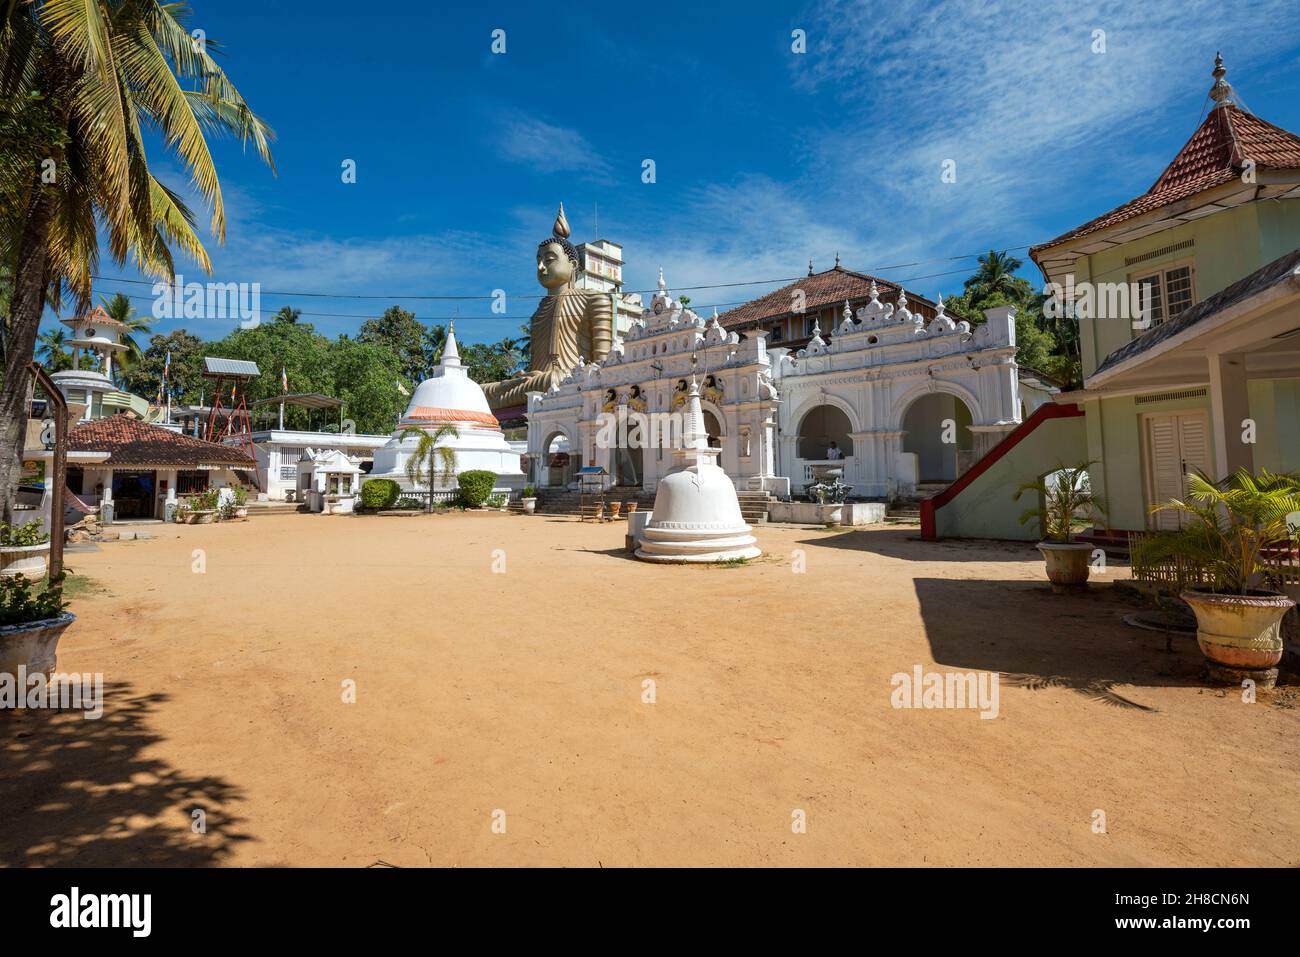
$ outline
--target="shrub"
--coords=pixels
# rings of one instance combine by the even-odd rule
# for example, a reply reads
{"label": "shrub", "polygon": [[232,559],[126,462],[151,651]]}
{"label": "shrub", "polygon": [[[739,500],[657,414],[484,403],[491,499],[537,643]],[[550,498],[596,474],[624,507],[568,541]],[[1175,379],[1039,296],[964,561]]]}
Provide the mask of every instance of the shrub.
{"label": "shrub", "polygon": [[534,487],[530,485],[523,487],[522,494],[522,498],[532,498],[536,497],[536,491]]}
{"label": "shrub", "polygon": [[482,505],[492,492],[497,478],[496,474],[487,470],[469,470],[458,474],[458,499],[465,508],[476,508]]}
{"label": "shrub", "polygon": [[361,504],[363,508],[372,509],[386,509],[392,507],[397,501],[400,491],[400,487],[396,481],[385,479],[371,479],[364,482],[361,492]]}
{"label": "shrub", "polygon": [[20,525],[11,525],[0,523],[0,546],[5,547],[29,546],[41,544],[49,541],[49,534],[41,531],[41,520],[33,520]]}
{"label": "shrub", "polygon": [[424,504],[420,499],[407,496],[398,499],[392,507],[399,510],[418,510],[424,508]]}
{"label": "shrub", "polygon": [[52,578],[41,590],[33,590],[37,583],[21,575],[0,578],[0,627],[24,624],[59,617],[68,605],[63,601],[62,590],[64,574]]}

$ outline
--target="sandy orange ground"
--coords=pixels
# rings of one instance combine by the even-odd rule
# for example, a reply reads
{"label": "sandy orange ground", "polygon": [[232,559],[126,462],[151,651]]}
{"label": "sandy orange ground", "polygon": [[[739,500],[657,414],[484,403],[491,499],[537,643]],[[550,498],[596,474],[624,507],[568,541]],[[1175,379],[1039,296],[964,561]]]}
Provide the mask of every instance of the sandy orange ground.
{"label": "sandy orange ground", "polygon": [[[1121,624],[1133,603],[1106,583],[1084,598],[1051,595],[1032,547],[921,543],[913,530],[879,529],[841,533],[781,525],[759,529],[766,557],[744,568],[651,567],[623,555],[623,526],[493,513],[409,518],[269,516],[234,525],[157,528],[155,540],[112,544],[68,560],[103,589],[73,602],[79,618],[60,646],[60,670],[105,672],[108,711],[99,722],[44,711],[0,715],[0,864],[452,865],[1300,865],[1300,715],[1294,686],[1250,703],[1201,683],[1195,643],[1182,637],[1169,655],[1161,635]],[[944,670],[993,669],[1004,673],[998,719],[982,721],[974,711],[894,710],[889,678],[918,664]],[[792,810],[807,812],[807,833],[791,833]],[[207,834],[191,831],[192,809],[205,809]],[[192,572],[192,549],[206,549],[206,574]],[[341,702],[343,680],[356,680],[357,703]],[[644,678],[656,680],[656,703],[641,703]],[[1106,812],[1107,833],[1092,832],[1094,809]],[[506,811],[506,834],[491,831],[495,809]],[[492,573],[493,550],[504,549],[506,573]],[[807,572],[792,573],[795,549],[803,549]]]}

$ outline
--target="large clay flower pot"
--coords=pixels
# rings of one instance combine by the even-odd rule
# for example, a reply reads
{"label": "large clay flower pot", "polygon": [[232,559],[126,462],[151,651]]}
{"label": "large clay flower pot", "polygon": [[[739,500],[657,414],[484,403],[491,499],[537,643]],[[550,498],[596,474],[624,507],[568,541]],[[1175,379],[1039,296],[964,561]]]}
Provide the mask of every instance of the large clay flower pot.
{"label": "large clay flower pot", "polygon": [[23,575],[31,579],[40,579],[45,575],[48,567],[49,542],[26,546],[8,546],[0,547],[0,577]]}
{"label": "large clay flower pot", "polygon": [[56,646],[63,633],[76,618],[73,614],[65,612],[58,617],[23,624],[0,627],[0,673],[6,673],[17,677],[19,666],[24,666],[28,675],[39,671],[48,676],[53,673],[56,662]]}
{"label": "large clay flower pot", "polygon": [[1283,616],[1296,604],[1290,598],[1273,592],[1253,591],[1244,596],[1189,590],[1179,596],[1191,607],[1197,618],[1197,641],[1208,662],[1207,668],[1213,679],[1236,685],[1246,678],[1254,679],[1260,688],[1272,688],[1277,678],[1277,664],[1282,657],[1283,647],[1280,626]]}
{"label": "large clay flower pot", "polygon": [[522,506],[524,514],[534,514],[535,512],[537,500],[535,497],[527,497],[521,499]]}
{"label": "large clay flower pot", "polygon": [[216,517],[216,510],[199,510],[188,513],[187,518],[187,523],[192,524],[208,524],[214,522]]}
{"label": "large clay flower pot", "polygon": [[1047,574],[1055,590],[1069,590],[1083,588],[1088,581],[1090,570],[1089,560],[1094,547],[1086,543],[1042,541],[1036,546],[1044,556]]}

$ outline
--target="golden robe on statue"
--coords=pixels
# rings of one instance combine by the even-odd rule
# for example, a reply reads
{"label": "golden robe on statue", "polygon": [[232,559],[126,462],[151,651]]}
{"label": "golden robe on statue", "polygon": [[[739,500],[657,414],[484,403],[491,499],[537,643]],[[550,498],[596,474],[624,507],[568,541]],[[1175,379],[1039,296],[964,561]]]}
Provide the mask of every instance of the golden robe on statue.
{"label": "golden robe on statue", "polygon": [[579,268],[578,252],[568,243],[569,227],[561,204],[551,238],[538,246],[538,280],[547,291],[530,320],[530,361],[528,371],[499,382],[484,384],[483,389],[491,408],[495,410],[524,404],[529,391],[546,392],[581,362],[601,362],[613,346],[613,306],[607,294],[573,288],[573,280]]}

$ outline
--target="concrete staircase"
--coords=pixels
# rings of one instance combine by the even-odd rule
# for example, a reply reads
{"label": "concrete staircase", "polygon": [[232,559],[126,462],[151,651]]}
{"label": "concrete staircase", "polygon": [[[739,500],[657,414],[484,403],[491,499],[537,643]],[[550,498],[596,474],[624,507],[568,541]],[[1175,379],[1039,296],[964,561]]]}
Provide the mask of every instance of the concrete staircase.
{"label": "concrete staircase", "polygon": [[886,524],[920,525],[920,503],[925,500],[937,494],[947,487],[947,483],[939,482],[924,482],[917,485],[915,493],[912,497],[898,501],[887,510],[885,520]]}
{"label": "concrete staircase", "polygon": [[743,519],[749,525],[764,523],[768,521],[769,504],[775,500],[771,493],[766,491],[739,490],[737,493]]}
{"label": "concrete staircase", "polygon": [[301,512],[307,512],[307,506],[303,504],[292,502],[274,501],[262,503],[253,501],[247,503],[249,517],[269,515],[293,514]]}
{"label": "concrete staircase", "polygon": [[[581,495],[579,492],[562,489],[537,489],[537,513],[568,515],[580,516]],[[605,498],[607,507],[616,501],[624,503],[635,501],[640,509],[650,509],[654,502],[654,494],[638,489],[616,487],[607,492]]]}

